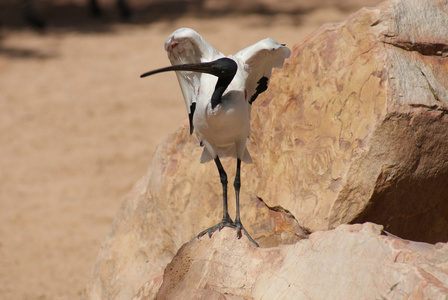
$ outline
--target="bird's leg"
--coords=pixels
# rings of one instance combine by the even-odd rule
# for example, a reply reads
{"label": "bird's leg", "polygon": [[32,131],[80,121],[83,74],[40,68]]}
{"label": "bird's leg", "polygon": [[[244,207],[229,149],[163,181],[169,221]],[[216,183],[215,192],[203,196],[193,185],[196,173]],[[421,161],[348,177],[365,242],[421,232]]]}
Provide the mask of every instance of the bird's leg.
{"label": "bird's leg", "polygon": [[240,175],[241,161],[238,157],[237,161],[237,165],[236,174],[234,182],[234,185],[236,197],[236,215],[234,224],[237,230],[237,238],[241,238],[242,234],[241,231],[243,231],[247,238],[258,247],[259,247],[258,243],[250,236],[243,226],[240,219],[239,199],[239,195],[241,184]]}
{"label": "bird's leg", "polygon": [[198,238],[202,236],[206,233],[208,233],[210,238],[216,230],[220,230],[224,227],[228,227],[235,228],[235,226],[228,212],[227,195],[227,186],[228,182],[227,179],[227,175],[218,157],[217,156],[214,160],[218,169],[223,190],[223,217],[221,222],[214,226],[199,233]]}
{"label": "bird's leg", "polygon": [[216,157],[215,160],[219,173],[223,191],[223,217],[222,222],[226,222],[232,224],[233,224],[233,222],[228,212],[227,190],[227,183],[228,185],[227,175],[218,157]]}

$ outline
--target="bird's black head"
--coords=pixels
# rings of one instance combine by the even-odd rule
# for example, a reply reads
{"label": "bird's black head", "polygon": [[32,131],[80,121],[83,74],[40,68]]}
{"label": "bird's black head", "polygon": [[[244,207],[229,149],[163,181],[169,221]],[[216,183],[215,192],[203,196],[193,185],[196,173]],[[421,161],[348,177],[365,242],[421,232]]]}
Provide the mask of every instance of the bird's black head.
{"label": "bird's black head", "polygon": [[237,65],[235,61],[229,58],[225,57],[205,64],[208,64],[210,69],[208,73],[216,76],[219,78],[233,78],[237,71]]}

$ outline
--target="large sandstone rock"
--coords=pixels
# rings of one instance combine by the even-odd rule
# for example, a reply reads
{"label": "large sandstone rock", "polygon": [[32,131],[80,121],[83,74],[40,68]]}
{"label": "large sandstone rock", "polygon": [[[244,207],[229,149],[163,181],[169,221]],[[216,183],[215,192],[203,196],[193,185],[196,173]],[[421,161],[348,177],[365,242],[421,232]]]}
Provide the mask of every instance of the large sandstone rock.
{"label": "large sandstone rock", "polygon": [[[259,97],[253,107],[251,153],[255,164],[242,166],[242,221],[249,232],[264,248],[295,243],[309,231],[329,230],[343,223],[372,221],[383,225],[387,231],[404,238],[429,242],[448,241],[448,115],[448,14],[448,5],[441,1],[396,0],[385,2],[375,8],[363,9],[342,23],[324,26],[301,43],[294,46],[291,57],[282,70],[274,73],[268,91]],[[162,282],[160,275],[182,245],[195,237],[198,232],[217,223],[222,215],[221,188],[216,167],[211,164],[199,165],[201,147],[184,126],[170,136],[157,150],[147,173],[124,201],[115,219],[111,232],[103,243],[92,277],[86,289],[86,296],[90,298],[129,299],[152,277],[159,278],[149,287],[155,291]],[[235,161],[225,161],[224,165],[230,177],[234,175]],[[234,202],[230,196],[230,211],[234,210]],[[251,250],[257,256],[263,250]],[[288,249],[277,253],[285,256]],[[201,244],[209,240],[205,235]],[[345,247],[335,242],[334,247]],[[231,240],[236,244],[244,240]],[[219,238],[224,232],[215,234]]]}
{"label": "large sandstone rock", "polygon": [[434,245],[404,240],[398,238],[381,235],[381,226],[370,223],[351,225],[342,225],[331,231],[313,233],[309,237],[295,244],[282,247],[262,248],[254,248],[247,239],[240,241],[234,238],[234,230],[224,228],[221,233],[209,239],[194,240],[184,245],[165,269],[163,280],[161,275],[151,279],[141,288],[134,300],[161,299],[241,299],[398,299],[446,299],[448,295],[448,244],[441,244]]}
{"label": "large sandstone rock", "polygon": [[333,228],[341,223],[371,221],[385,225],[386,230],[405,238],[429,242],[448,241],[448,81],[448,5],[442,1],[388,1],[373,9],[363,9],[343,23],[324,26],[302,43],[295,46],[291,57],[282,71],[275,75],[264,99],[254,107],[253,134],[256,168],[250,168],[251,177],[257,178],[254,192],[270,205],[279,205],[289,210],[301,224],[312,231]]}

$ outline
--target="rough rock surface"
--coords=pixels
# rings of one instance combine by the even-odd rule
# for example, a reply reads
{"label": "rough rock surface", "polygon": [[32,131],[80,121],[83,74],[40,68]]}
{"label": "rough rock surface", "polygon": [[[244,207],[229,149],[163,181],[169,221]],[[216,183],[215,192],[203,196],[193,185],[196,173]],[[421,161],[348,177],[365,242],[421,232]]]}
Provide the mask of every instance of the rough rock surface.
{"label": "rough rock surface", "polygon": [[[291,57],[282,70],[273,73],[269,89],[259,97],[253,107],[251,144],[250,149],[254,165],[242,165],[242,220],[246,228],[263,248],[293,243],[307,235],[301,228],[313,231],[332,229],[343,223],[372,221],[384,225],[386,230],[403,238],[428,242],[447,241],[448,234],[448,124],[448,5],[443,1],[392,0],[373,8],[363,9],[342,23],[324,26],[301,43],[294,46]],[[160,275],[182,245],[200,231],[217,223],[222,215],[221,188],[216,168],[211,164],[199,165],[200,149],[198,140],[189,136],[185,125],[169,137],[157,150],[147,173],[124,201],[115,219],[112,230],[104,242],[91,279],[86,290],[86,296],[91,298],[128,299],[151,277]],[[234,160],[223,162],[230,178],[234,175]],[[341,261],[334,261],[341,269],[350,268]],[[234,202],[230,196],[230,211],[234,210]],[[390,288],[399,281],[387,282]],[[157,289],[156,283],[147,288]],[[332,246],[345,248],[335,242]],[[256,255],[262,250],[251,250]],[[203,237],[201,244],[209,238]],[[223,233],[216,233],[218,239]]]}
{"label": "rough rock surface", "polygon": [[209,239],[193,240],[183,246],[166,268],[163,277],[163,282],[158,293],[152,287],[160,286],[161,276],[149,280],[141,289],[134,300],[161,299],[358,299],[442,299],[448,296],[448,244],[430,244],[403,240],[399,238],[381,235],[381,226],[370,223],[351,225],[342,225],[331,231],[322,231],[311,234],[308,239],[304,239],[293,245],[268,248],[254,248],[246,238],[242,241],[234,239],[234,230],[226,229]]}
{"label": "rough rock surface", "polygon": [[249,168],[252,177],[256,178],[254,192],[268,203],[286,208],[296,217],[299,223],[312,231],[333,228],[341,223],[371,221],[385,225],[386,230],[404,238],[429,242],[448,241],[448,150],[448,43],[448,5],[442,1],[411,1],[386,1],[376,8],[362,9],[343,23],[324,26],[302,43],[295,46],[287,64],[274,78],[264,98],[254,107],[253,128],[253,149],[257,151],[256,168]]}

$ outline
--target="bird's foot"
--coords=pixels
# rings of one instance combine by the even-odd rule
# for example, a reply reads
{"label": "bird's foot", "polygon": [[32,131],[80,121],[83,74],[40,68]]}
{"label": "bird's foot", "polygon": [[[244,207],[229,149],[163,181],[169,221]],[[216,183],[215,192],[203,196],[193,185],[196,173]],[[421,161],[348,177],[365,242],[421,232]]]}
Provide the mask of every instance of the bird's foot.
{"label": "bird's foot", "polygon": [[257,247],[259,247],[259,244],[251,237],[243,226],[241,222],[242,221],[235,221],[234,223],[230,217],[227,218],[225,218],[219,223],[214,226],[203,231],[198,234],[197,238],[199,238],[208,233],[209,237],[211,238],[214,232],[218,230],[219,232],[222,228],[226,227],[233,228],[237,230],[237,236],[239,240],[242,236],[242,231],[249,240],[251,242]]}
{"label": "bird's foot", "polygon": [[234,228],[236,228],[237,232],[237,236],[239,240],[242,236],[242,232],[244,232],[245,236],[257,247],[259,247],[259,244],[251,237],[243,226],[241,222],[242,221],[236,220],[234,223]]}
{"label": "bird's foot", "polygon": [[230,217],[226,218],[224,218],[221,222],[214,226],[203,231],[198,234],[198,238],[202,237],[204,234],[208,233],[209,237],[211,238],[212,235],[215,231],[220,230],[225,227],[236,228],[235,224],[234,223]]}

